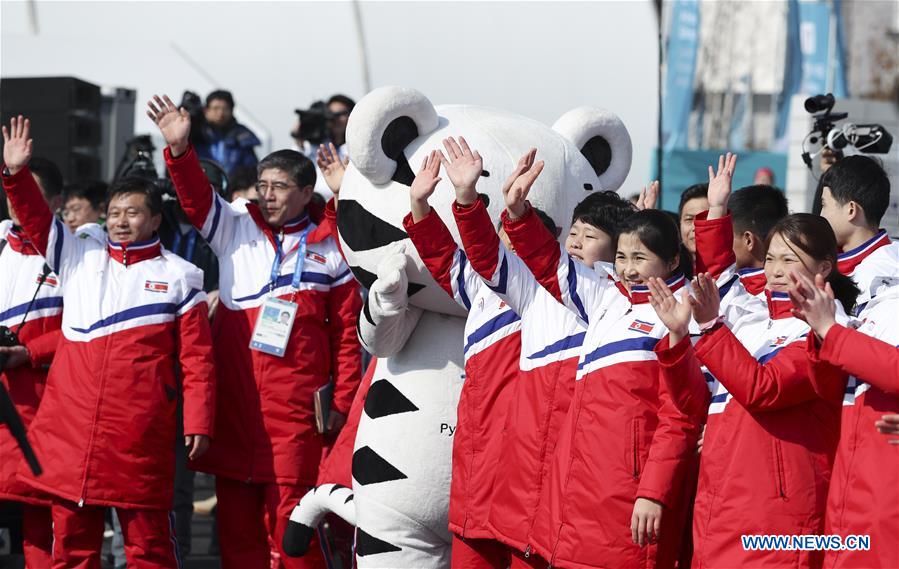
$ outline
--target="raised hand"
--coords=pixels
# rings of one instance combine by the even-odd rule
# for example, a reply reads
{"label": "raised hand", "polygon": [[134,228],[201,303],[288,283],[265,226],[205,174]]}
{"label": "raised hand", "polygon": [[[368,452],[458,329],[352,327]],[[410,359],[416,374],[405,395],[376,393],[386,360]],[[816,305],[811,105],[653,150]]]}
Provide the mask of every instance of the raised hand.
{"label": "raised hand", "polygon": [[423,161],[421,167],[410,188],[410,198],[413,221],[417,223],[426,217],[430,211],[430,206],[428,200],[435,190],[440,181],[439,172],[441,161],[439,150],[433,150]]}
{"label": "raised hand", "polygon": [[188,138],[190,133],[191,123],[190,116],[185,109],[177,107],[166,94],[161,98],[155,94],[152,101],[148,101],[147,115],[157,126],[170,148],[172,155],[176,157],[184,153],[188,146]]}
{"label": "raised hand", "polygon": [[10,119],[10,127],[2,126],[2,134],[4,143],[3,154],[3,159],[6,166],[9,170],[11,174],[15,174],[28,164],[32,155],[33,141],[30,137],[30,121],[21,115]]}
{"label": "raised hand", "polygon": [[545,165],[543,161],[535,161],[537,149],[533,148],[521,158],[514,171],[505,182],[503,188],[503,193],[507,211],[509,218],[514,220],[523,216],[527,212],[526,201],[532,185],[542,171]]}
{"label": "raised hand", "polygon": [[326,183],[336,198],[339,196],[340,189],[348,161],[342,161],[339,156],[338,150],[332,142],[327,145],[320,145],[317,151],[317,158],[316,162],[324,178]]}
{"label": "raised hand", "polygon": [[737,160],[737,154],[726,153],[728,154],[719,156],[717,173],[712,166],[708,166],[709,179],[708,190],[709,212],[708,219],[717,219],[725,216],[727,211],[727,205],[732,189],[732,178],[734,173]]}
{"label": "raised hand", "polygon": [[699,324],[704,324],[712,321],[718,318],[719,314],[720,302],[719,292],[714,279],[707,273],[700,273],[693,280],[692,294],[689,298],[694,320]]}
{"label": "raised hand", "polygon": [[[662,278],[650,278],[647,283],[650,291],[650,303],[660,319],[669,330],[669,345],[673,347],[689,334],[688,326],[691,320],[692,312],[689,300],[679,301]],[[683,294],[687,294],[685,289]]]}
{"label": "raised hand", "polygon": [[655,209],[658,200],[660,184],[658,180],[656,180],[651,182],[648,189],[646,187],[642,188],[636,204],[636,208],[641,211],[644,210]]}
{"label": "raised hand", "polygon": [[483,160],[477,151],[472,151],[463,137],[459,137],[458,143],[452,136],[443,140],[443,145],[446,150],[447,156],[439,152],[440,159],[456,191],[457,202],[463,205],[474,203],[477,199],[476,184],[483,170]]}
{"label": "raised hand", "polygon": [[788,293],[793,304],[792,312],[794,316],[807,322],[818,337],[823,340],[829,330],[835,323],[836,304],[833,291],[830,284],[826,282],[821,274],[817,274],[814,281],[797,271],[791,271],[790,276],[791,283],[788,289]]}

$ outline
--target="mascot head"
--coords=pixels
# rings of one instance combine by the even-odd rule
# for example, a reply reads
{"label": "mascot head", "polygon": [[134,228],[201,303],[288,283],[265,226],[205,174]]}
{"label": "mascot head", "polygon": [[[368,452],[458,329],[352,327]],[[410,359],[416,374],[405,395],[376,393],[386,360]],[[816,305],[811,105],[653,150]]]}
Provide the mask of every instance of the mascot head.
{"label": "mascot head", "polygon": [[[461,136],[483,157],[483,171],[476,189],[488,197],[491,216],[496,220],[504,207],[501,186],[521,156],[531,148],[537,148],[537,160],[545,160],[545,168],[529,195],[530,201],[551,216],[557,225],[567,229],[574,206],[593,191],[619,189],[630,169],[632,150],[629,134],[619,118],[606,110],[584,106],[565,113],[551,129],[539,122],[504,111],[475,106],[455,105],[435,106],[417,90],[398,87],[382,87],[371,92],[358,103],[350,116],[346,136],[350,160],[340,193],[338,225],[343,251],[356,278],[368,288],[374,281],[379,260],[397,247],[393,243],[409,241],[401,222],[410,209],[409,188],[425,156],[433,149],[443,149],[442,139]],[[435,284],[410,243],[404,248],[411,261],[408,265],[410,303],[425,309],[464,316],[462,310]],[[459,241],[451,210],[455,195],[448,177],[444,176],[429,202]]]}

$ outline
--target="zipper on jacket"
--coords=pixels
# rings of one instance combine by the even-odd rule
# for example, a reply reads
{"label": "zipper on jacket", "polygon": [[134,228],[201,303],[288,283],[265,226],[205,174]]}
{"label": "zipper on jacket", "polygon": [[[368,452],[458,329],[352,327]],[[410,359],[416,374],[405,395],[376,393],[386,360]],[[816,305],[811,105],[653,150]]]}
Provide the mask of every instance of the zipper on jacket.
{"label": "zipper on jacket", "polygon": [[529,544],[528,543],[524,552],[524,556],[526,559],[530,557],[531,549],[531,545]]}
{"label": "zipper on jacket", "polygon": [[785,475],[783,462],[782,449],[779,441],[775,440],[774,442],[775,462],[775,469],[778,487],[778,492],[781,499],[786,500],[787,498],[785,486]]}
{"label": "zipper on jacket", "polygon": [[640,431],[638,418],[633,420],[632,447],[633,473],[633,479],[638,479],[640,474],[639,457],[639,443],[638,445]]}

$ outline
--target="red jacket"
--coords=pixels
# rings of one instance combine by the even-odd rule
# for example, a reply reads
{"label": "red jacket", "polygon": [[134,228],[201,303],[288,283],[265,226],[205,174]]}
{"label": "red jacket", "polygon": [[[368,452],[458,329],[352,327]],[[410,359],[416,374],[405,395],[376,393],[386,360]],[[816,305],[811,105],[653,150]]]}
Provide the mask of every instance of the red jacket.
{"label": "red jacket", "polygon": [[[5,242],[0,258],[0,325],[7,326],[17,333],[20,343],[28,348],[31,362],[0,372],[0,376],[26,428],[34,417],[44,390],[47,374],[47,367],[55,351],[61,319],[63,299],[58,277],[51,273],[41,280],[45,263],[34,247],[9,221],[0,222],[0,243]],[[16,480],[16,473],[22,459],[22,453],[6,425],[0,425],[0,498],[36,504],[50,504],[36,490]],[[35,301],[26,317],[25,313],[33,297]]]}
{"label": "red jacket", "polygon": [[[843,400],[841,433],[828,497],[825,530],[826,534],[870,536],[870,551],[829,551],[825,553],[825,568],[899,567],[899,446],[889,445],[885,436],[877,431],[874,425],[885,414],[899,414],[899,288],[893,287],[889,292],[880,294],[868,303],[861,315],[863,322],[858,331],[838,325],[830,329],[822,344],[810,340],[809,349],[813,361],[827,362],[852,375]],[[832,379],[825,376],[816,378],[824,389]]]}
{"label": "red jacket", "polygon": [[[745,551],[740,536],[756,534],[798,535],[822,532],[830,472],[840,429],[840,403],[846,380],[845,374],[826,364],[815,365],[815,372],[829,387],[825,390],[817,389],[812,374],[812,363],[806,351],[808,325],[790,315],[791,304],[786,294],[766,292],[767,313],[759,310],[757,298],[738,281],[724,296],[721,307],[729,325],[720,325],[702,336],[694,348],[699,361],[705,365],[714,380],[700,467],[699,482],[694,508],[694,568],[760,567],[815,567],[821,563],[822,552],[780,551]],[[730,216],[709,222],[720,225],[716,238],[707,239],[712,233],[696,231],[697,259],[705,259],[705,266],[724,264],[707,260],[732,258]]]}
{"label": "red jacket", "polygon": [[19,477],[33,487],[80,504],[170,509],[173,496],[177,398],[179,393],[177,371],[180,366],[184,409],[184,432],[188,435],[212,435],[214,383],[208,315],[200,270],[162,248],[157,237],[144,243],[115,244],[95,225],[82,226],[74,236],[58,219],[54,219],[27,167],[17,174],[3,178],[3,185],[28,237],[59,278],[66,307],[62,322],[63,336],[55,356],[40,406],[31,425],[30,436],[45,473],[36,479],[24,465],[19,468]]}
{"label": "red jacket", "polygon": [[527,554],[532,550],[529,538],[559,432],[568,410],[574,385],[578,354],[586,331],[586,324],[558,303],[536,280],[521,260],[507,251],[501,244],[483,202],[479,200],[471,206],[455,205],[453,209],[456,222],[470,264],[492,290],[521,316],[521,353],[517,381],[513,383],[500,457],[496,462],[493,499],[490,507],[488,526],[496,539]]}
{"label": "red jacket", "polygon": [[[238,480],[263,483],[315,485],[324,438],[315,431],[313,393],[333,378],[335,385],[333,408],[346,416],[361,378],[360,349],[354,328],[361,305],[358,289],[327,228],[317,228],[305,214],[277,229],[265,223],[257,206],[246,202],[230,204],[212,191],[192,148],[176,159],[166,147],[165,159],[182,206],[190,222],[197,227],[218,257],[220,270],[220,305],[213,323],[213,346],[218,375],[216,438],[207,453],[191,465],[195,469]],[[299,307],[284,357],[277,357],[248,348],[260,306],[270,296],[296,301]],[[291,287],[301,235],[308,230],[306,252],[298,292]],[[278,243],[283,243],[284,258],[273,283],[271,277]]]}
{"label": "red jacket", "polygon": [[427,217],[417,223],[412,222],[411,214],[404,219],[404,227],[428,270],[440,286],[467,311],[464,348],[465,378],[457,410],[457,427],[454,435],[449,513],[449,529],[461,538],[494,538],[487,524],[493,494],[494,480],[503,445],[503,430],[513,383],[518,377],[520,344],[520,317],[486,285],[471,267],[464,251],[459,248],[436,211],[432,209]]}
{"label": "red jacket", "polygon": [[[545,288],[574,313],[589,323],[581,352],[572,403],[558,439],[547,486],[542,495],[531,537],[535,550],[554,566],[566,568],[673,567],[679,547],[684,504],[682,484],[698,438],[700,423],[679,409],[662,379],[653,349],[667,331],[648,303],[648,291],[635,289],[626,294],[603,264],[593,270],[574,262],[559,246],[531,210],[520,220],[512,221],[504,217],[504,227],[517,252]],[[630,522],[635,500],[642,497],[663,503],[666,513],[662,518],[661,540],[642,549],[631,540]],[[682,275],[670,278],[672,289],[685,286]]]}

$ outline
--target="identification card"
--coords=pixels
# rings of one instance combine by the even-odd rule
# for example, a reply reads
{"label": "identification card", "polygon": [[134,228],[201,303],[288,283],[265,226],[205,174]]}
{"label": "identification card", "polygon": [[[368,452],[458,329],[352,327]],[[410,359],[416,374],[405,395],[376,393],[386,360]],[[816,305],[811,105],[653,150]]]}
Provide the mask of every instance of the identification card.
{"label": "identification card", "polygon": [[251,338],[249,348],[283,358],[298,308],[296,303],[276,298],[268,298],[260,308]]}

